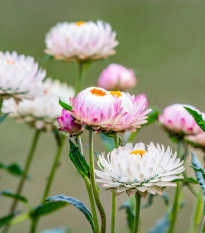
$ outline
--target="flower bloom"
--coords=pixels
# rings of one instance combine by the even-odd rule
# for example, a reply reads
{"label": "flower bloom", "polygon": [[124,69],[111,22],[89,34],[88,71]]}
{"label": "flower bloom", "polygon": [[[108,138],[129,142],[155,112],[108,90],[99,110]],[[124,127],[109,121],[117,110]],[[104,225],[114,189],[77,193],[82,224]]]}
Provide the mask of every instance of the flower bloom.
{"label": "flower bloom", "polygon": [[75,122],[75,120],[70,114],[68,110],[67,112],[64,108],[62,111],[61,117],[58,117],[57,120],[60,127],[59,130],[65,132],[65,133],[69,133],[71,135],[79,135],[83,130],[83,126],[80,124]]}
{"label": "flower bloom", "polygon": [[201,132],[203,132],[202,131],[198,125],[196,123],[192,116],[186,111],[184,107],[188,107],[200,113],[200,111],[192,106],[180,104],[174,104],[165,108],[162,114],[163,115],[159,115],[159,120],[160,122],[164,127],[172,132],[179,134],[197,134]]}
{"label": "flower bloom", "polygon": [[42,94],[43,90],[41,87],[42,80],[44,79],[46,74],[44,70],[38,68],[38,64],[34,62],[34,58],[29,56],[19,55],[15,52],[10,53],[9,51],[4,53],[0,51],[0,97],[4,99],[9,99],[7,98],[13,97],[17,102],[22,100],[22,98],[28,99],[32,99]]}
{"label": "flower bloom", "polygon": [[147,105],[146,100],[143,95],[142,98],[136,98],[122,92],[115,92],[117,91],[109,92],[102,88],[91,87],[82,91],[78,94],[76,98],[70,98],[70,103],[72,107],[72,111],[70,113],[79,123],[90,126],[95,130],[115,131],[119,132],[123,132],[126,130],[136,131],[136,128],[139,128],[141,124],[147,123],[146,118],[147,118],[146,114],[151,110],[145,110]]}
{"label": "flower bloom", "polygon": [[205,132],[200,133],[195,135],[190,135],[185,137],[186,140],[195,147],[200,148],[205,148]]}
{"label": "flower bloom", "polygon": [[57,117],[61,115],[62,108],[59,104],[59,98],[63,99],[67,99],[70,97],[74,96],[74,90],[73,88],[61,83],[57,80],[46,79],[42,86],[44,90],[44,94],[40,97],[38,97],[33,100],[24,100],[17,105],[16,102],[11,99],[4,101],[3,106],[3,113],[9,113],[9,116],[15,119],[19,122],[24,122],[37,129],[41,130],[45,130],[49,131],[56,128],[57,122]]}
{"label": "flower bloom", "polygon": [[178,158],[176,153],[173,154],[169,146],[166,151],[164,147],[157,144],[156,147],[152,142],[148,145],[146,147],[144,143],[138,143],[134,146],[130,143],[126,144],[126,146],[115,149],[108,154],[106,160],[105,154],[99,155],[98,165],[101,170],[95,170],[95,174],[100,178],[95,181],[101,183],[104,188],[112,190],[116,190],[116,195],[126,191],[129,196],[130,196],[138,192],[144,197],[148,193],[154,194],[158,193],[162,195],[163,188],[177,185],[172,182],[176,179],[184,178],[181,174],[184,170],[183,162]]}
{"label": "flower bloom", "polygon": [[75,60],[85,61],[86,60],[95,60],[105,58],[115,53],[114,48],[119,44],[116,40],[116,32],[113,32],[110,24],[99,21],[95,23],[91,21],[87,22],[79,21],[81,22],[67,23],[69,22],[59,23],[54,27],[50,30],[46,36],[46,48],[45,52],[50,55],[54,55],[55,59],[64,60],[68,62]]}
{"label": "flower bloom", "polygon": [[107,68],[103,70],[98,80],[98,86],[103,88],[107,90],[117,90],[122,91],[131,88],[135,87],[137,83],[135,75],[132,69],[128,69],[125,67],[121,65],[117,64],[110,64]]}

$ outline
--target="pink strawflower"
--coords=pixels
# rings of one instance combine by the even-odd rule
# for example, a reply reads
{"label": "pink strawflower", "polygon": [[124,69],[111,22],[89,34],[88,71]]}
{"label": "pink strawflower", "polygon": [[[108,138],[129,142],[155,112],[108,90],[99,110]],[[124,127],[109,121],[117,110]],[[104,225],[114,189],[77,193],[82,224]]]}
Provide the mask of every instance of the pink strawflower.
{"label": "pink strawflower", "polygon": [[67,112],[64,108],[62,111],[61,117],[58,117],[57,120],[60,127],[59,130],[65,132],[65,133],[69,133],[71,135],[77,135],[81,134],[83,130],[83,126],[80,124],[75,122],[75,120],[70,114],[68,110]]}
{"label": "pink strawflower", "polygon": [[88,125],[95,130],[115,131],[119,132],[123,132],[127,130],[132,131],[136,131],[136,128],[140,128],[140,125],[146,123],[146,114],[152,110],[146,110],[147,104],[147,100],[143,95],[140,97],[131,96],[122,92],[116,91],[109,92],[102,88],[91,87],[82,91],[78,94],[76,98],[70,98],[70,103],[72,107],[72,111],[70,113],[78,122],[84,125]]}
{"label": "pink strawflower", "polygon": [[180,104],[174,104],[165,108],[162,114],[159,115],[159,120],[160,122],[165,128],[174,133],[181,134],[188,134],[188,135],[201,133],[202,131],[198,125],[196,123],[191,115],[186,111],[184,107],[188,107],[200,113],[200,111],[194,107],[192,106]]}
{"label": "pink strawflower", "polygon": [[136,86],[137,82],[135,75],[132,69],[129,69],[121,65],[117,64],[110,64],[108,67],[103,70],[97,82],[99,87],[101,87],[107,90],[117,90],[122,91],[127,89],[132,88]]}
{"label": "pink strawflower", "polygon": [[203,132],[195,135],[190,135],[185,137],[186,140],[195,147],[200,148],[205,148],[205,133]]}

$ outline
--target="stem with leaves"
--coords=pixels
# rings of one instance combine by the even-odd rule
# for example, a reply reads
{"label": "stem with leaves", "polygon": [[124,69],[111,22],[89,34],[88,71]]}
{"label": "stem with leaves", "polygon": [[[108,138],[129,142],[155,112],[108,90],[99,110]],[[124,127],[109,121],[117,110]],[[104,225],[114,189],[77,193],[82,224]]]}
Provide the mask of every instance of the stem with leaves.
{"label": "stem with leaves", "polygon": [[[39,136],[41,131],[40,130],[36,130],[31,146],[24,168],[23,174],[22,175],[18,186],[17,189],[16,193],[17,195],[21,195],[25,181],[27,177],[29,169],[31,165],[31,164],[34,154],[37,145],[38,139],[39,141]],[[18,202],[18,201],[19,200],[15,199],[12,204],[9,212],[10,214],[14,212],[16,209]],[[9,225],[7,225],[3,231],[4,233],[8,231],[9,227]]]}
{"label": "stem with leaves", "polygon": [[139,222],[140,218],[140,209],[141,199],[141,195],[137,192],[135,195],[135,199],[136,201],[135,206],[136,204],[135,211],[135,216],[134,225],[134,229],[133,233],[139,233],[140,231],[140,226]]}
{"label": "stem with leaves", "polygon": [[60,157],[63,147],[66,137],[67,136],[62,136],[61,141],[60,139],[60,144],[59,144],[57,152],[51,169],[50,173],[48,177],[48,179],[41,202],[43,203],[45,200],[49,192],[55,175],[56,169],[58,165]]}
{"label": "stem with leaves", "polygon": [[[176,222],[177,217],[180,206],[178,205],[180,205],[179,200],[181,191],[180,193],[180,184],[181,183],[177,182],[177,186],[175,191],[174,202],[172,208],[170,219],[170,227],[168,233],[172,233],[174,230],[174,229]],[[178,141],[178,147],[177,152],[178,158],[180,158],[182,146],[183,144],[182,140]]]}
{"label": "stem with leaves", "polygon": [[97,206],[100,213],[101,219],[101,233],[105,233],[106,229],[106,217],[105,212],[100,200],[99,195],[99,190],[97,188],[95,180],[94,167],[93,147],[93,132],[91,129],[89,132],[89,163],[90,179],[92,187],[94,198]]}

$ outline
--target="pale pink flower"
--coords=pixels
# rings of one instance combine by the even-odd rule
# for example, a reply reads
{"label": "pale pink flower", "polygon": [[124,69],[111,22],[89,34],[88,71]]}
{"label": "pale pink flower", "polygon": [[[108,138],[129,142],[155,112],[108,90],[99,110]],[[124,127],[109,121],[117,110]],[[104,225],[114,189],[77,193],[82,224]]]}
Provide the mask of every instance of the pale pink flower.
{"label": "pale pink flower", "polygon": [[103,70],[97,82],[99,87],[105,88],[107,90],[117,90],[122,91],[127,89],[132,88],[136,86],[137,82],[135,75],[132,69],[129,69],[121,65],[117,64],[110,64],[108,67]]}
{"label": "pale pink flower", "polygon": [[200,111],[194,107],[192,106],[180,104],[174,104],[165,108],[162,114],[159,115],[159,120],[162,125],[167,129],[175,133],[184,134],[197,134],[201,132],[203,132],[202,131],[193,118],[187,111],[184,107],[188,107],[200,113]]}
{"label": "pale pink flower", "polygon": [[198,133],[200,134],[186,136],[185,139],[189,141],[190,143],[196,147],[203,148],[205,148],[205,132],[201,132],[203,133]]}
{"label": "pale pink flower", "polygon": [[59,23],[54,27],[50,30],[46,36],[46,48],[45,52],[50,55],[54,55],[55,59],[64,60],[68,62],[75,60],[85,61],[86,60],[96,60],[105,58],[115,53],[114,48],[118,45],[118,41],[116,41],[116,32],[113,32],[111,27],[109,23],[104,23],[103,21],[91,22],[92,21],[86,22],[81,21],[79,22],[75,22],[67,23],[69,22]]}
{"label": "pale pink flower", "polygon": [[83,130],[83,126],[80,124],[75,122],[75,120],[70,114],[68,110],[67,112],[64,108],[62,111],[61,117],[58,117],[57,120],[60,127],[59,130],[65,132],[65,133],[69,133],[71,135],[77,135],[81,134]]}

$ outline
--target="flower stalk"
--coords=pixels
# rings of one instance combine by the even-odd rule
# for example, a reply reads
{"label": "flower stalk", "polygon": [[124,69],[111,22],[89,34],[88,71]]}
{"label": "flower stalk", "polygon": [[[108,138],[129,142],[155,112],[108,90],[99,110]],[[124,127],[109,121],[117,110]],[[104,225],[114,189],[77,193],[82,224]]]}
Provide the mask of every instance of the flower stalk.
{"label": "flower stalk", "polygon": [[0,98],[0,118],[2,114],[2,112],[3,99],[1,96]]}
{"label": "flower stalk", "polygon": [[89,163],[90,175],[90,179],[92,187],[94,198],[97,206],[100,213],[101,219],[101,233],[105,233],[106,229],[106,217],[105,212],[99,197],[99,192],[97,188],[95,180],[94,167],[93,149],[93,132],[91,129],[89,132]]}
{"label": "flower stalk", "polygon": [[136,201],[135,206],[136,204],[135,211],[135,216],[134,225],[134,229],[133,233],[139,233],[140,231],[140,210],[141,200],[141,196],[138,192],[135,194],[135,199]]}

